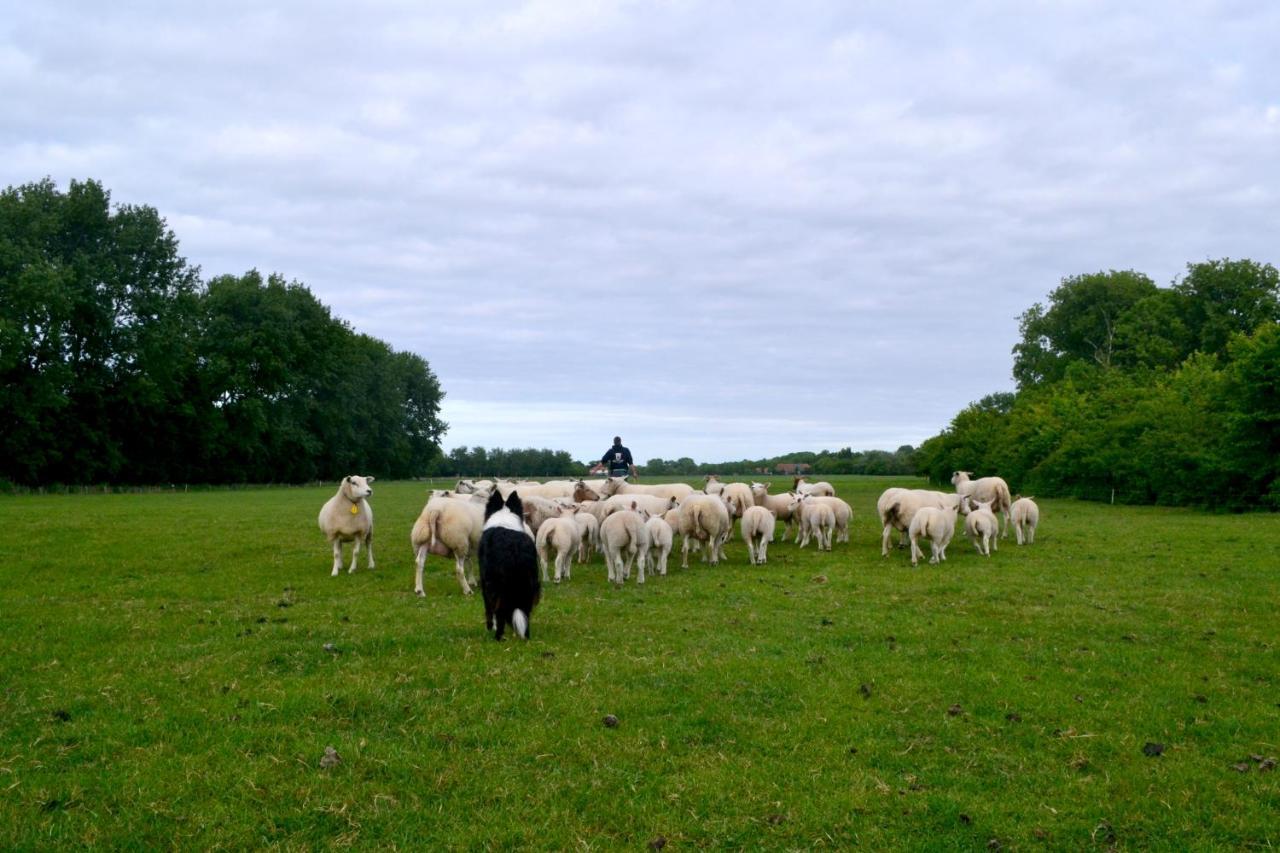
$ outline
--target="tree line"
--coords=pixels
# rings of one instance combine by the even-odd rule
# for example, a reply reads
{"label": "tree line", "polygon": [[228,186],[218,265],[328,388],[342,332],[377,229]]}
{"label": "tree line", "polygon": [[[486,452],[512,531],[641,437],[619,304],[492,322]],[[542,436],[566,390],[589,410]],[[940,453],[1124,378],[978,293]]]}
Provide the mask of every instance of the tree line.
{"label": "tree line", "polygon": [[366,470],[393,477],[422,475],[439,456],[441,387],[425,359],[353,330],[297,282],[253,271],[204,279],[179,253],[177,238],[153,207],[111,204],[109,192],[97,181],[72,181],[65,193],[47,179],[0,191],[0,408],[7,420],[0,432],[0,478],[19,484],[301,482]]}
{"label": "tree line", "polygon": [[851,474],[872,475],[915,475],[914,448],[905,444],[895,451],[875,450],[853,451],[848,446],[835,451],[823,450],[818,452],[802,451],[766,458],[734,460],[711,463],[698,463],[688,456],[670,460],[659,458],[649,459],[641,469],[641,473],[647,475],[669,475],[692,476],[714,473],[728,475],[744,475],[776,471],[780,465],[787,463],[810,465],[809,474],[816,475]]}
{"label": "tree line", "polygon": [[1020,317],[1021,339],[1013,349],[1016,392],[991,395],[963,409],[943,432],[923,443],[916,457],[920,469],[936,482],[947,482],[953,469],[1000,475],[1021,492],[1129,502],[1242,508],[1262,505],[1280,509],[1280,276],[1271,264],[1225,259],[1193,263],[1166,289],[1135,270],[1101,272],[1065,278],[1044,303],[1036,303]]}

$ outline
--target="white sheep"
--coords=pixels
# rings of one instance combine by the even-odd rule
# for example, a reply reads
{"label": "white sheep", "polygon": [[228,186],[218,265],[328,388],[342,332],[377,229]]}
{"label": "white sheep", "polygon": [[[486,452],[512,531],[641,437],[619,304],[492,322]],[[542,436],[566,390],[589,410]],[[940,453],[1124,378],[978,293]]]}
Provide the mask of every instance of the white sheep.
{"label": "white sheep", "polygon": [[649,562],[651,570],[662,576],[667,574],[668,559],[673,546],[674,533],[673,529],[663,516],[653,515],[646,520],[646,525],[650,539]]}
{"label": "white sheep", "polygon": [[484,523],[484,505],[468,496],[455,496],[447,492],[431,496],[414,525],[411,534],[411,543],[415,556],[415,594],[424,597],[423,578],[425,561],[428,553],[454,558],[457,578],[463,593],[470,596],[473,592],[466,575],[466,564],[476,555]]}
{"label": "white sheep", "polygon": [[574,553],[579,547],[581,541],[580,530],[572,516],[547,518],[536,532],[535,544],[544,583],[547,579],[548,552],[553,548],[556,552],[554,560],[555,564],[554,581],[559,584],[562,577],[568,579],[571,575],[571,566]]}
{"label": "white sheep", "polygon": [[688,568],[688,556],[690,549],[701,550],[704,545],[707,549],[702,559],[716,565],[723,556],[723,545],[732,529],[731,519],[724,502],[716,496],[701,494],[691,494],[680,503],[679,531],[682,537],[682,568]]}
{"label": "white sheep", "polygon": [[524,520],[535,534],[547,519],[558,517],[563,513],[564,506],[555,500],[534,495],[526,496],[523,491],[519,491],[524,513]]}
{"label": "white sheep", "polygon": [[954,471],[951,481],[956,489],[956,493],[969,498],[974,501],[991,503],[993,514],[998,512],[1003,516],[1004,522],[1003,536],[1007,537],[1010,524],[1009,512],[1011,505],[1010,490],[1005,480],[995,476],[981,478],[977,480],[970,479],[972,472],[962,471]]}
{"label": "white sheep", "polygon": [[754,501],[757,506],[762,506],[771,511],[777,520],[786,523],[781,538],[784,542],[790,535],[793,518],[790,508],[792,501],[791,494],[774,495],[768,494],[768,485],[764,483],[754,482],[750,486]]}
{"label": "white sheep", "polygon": [[574,521],[578,529],[579,540],[578,553],[578,560],[580,564],[588,561],[593,551],[598,551],[600,546],[599,537],[599,523],[594,515],[575,506],[571,509],[565,511],[562,517],[568,517]]}
{"label": "white sheep", "polygon": [[653,495],[615,495],[603,500],[603,513],[606,517],[616,512],[631,509],[634,503],[636,510],[644,510],[653,515],[661,515],[678,506],[679,502],[673,497],[664,497]]}
{"label": "white sheep", "polygon": [[807,482],[806,478],[802,476],[798,476],[794,478],[794,482],[792,490],[801,494],[823,496],[835,496],[835,491],[831,484],[825,481],[820,481],[813,483]]}
{"label": "white sheep", "polygon": [[692,487],[684,483],[675,483],[651,485],[645,485],[629,483],[625,478],[615,477],[610,477],[595,491],[602,497],[606,498],[615,494],[642,495],[653,495],[665,498],[674,497],[678,500],[683,500],[695,491]]}
{"label": "white sheep", "polygon": [[637,509],[627,509],[610,515],[601,526],[601,538],[608,571],[609,580],[621,586],[630,575],[632,564],[636,565],[638,570],[637,583],[643,584],[645,580],[645,569],[650,543],[645,517]]}
{"label": "white sheep", "polygon": [[773,539],[776,522],[774,514],[764,506],[751,505],[742,513],[741,534],[748,548],[749,562],[754,565],[767,563],[767,546]]}
{"label": "white sheep", "polygon": [[347,541],[353,542],[351,561],[348,573],[356,571],[358,553],[363,542],[366,549],[367,570],[376,568],[372,546],[373,530],[373,513],[367,498],[373,494],[369,484],[375,481],[374,477],[351,475],[341,481],[337,493],[324,504],[318,516],[319,527],[332,547],[333,561],[331,576],[338,577],[342,564],[342,544]]}
{"label": "white sheep", "polygon": [[825,504],[831,508],[835,520],[834,525],[835,541],[845,543],[849,542],[849,527],[852,516],[852,508],[848,503],[837,497],[810,494],[805,496],[807,500]]}
{"label": "white sheep", "polygon": [[832,533],[835,526],[835,512],[829,504],[814,499],[809,495],[793,493],[791,508],[793,514],[799,518],[801,540],[798,547],[804,548],[812,535],[815,539],[819,550],[831,551]]}
{"label": "white sheep", "polygon": [[1039,508],[1032,498],[1019,496],[1011,505],[1010,514],[1018,545],[1033,543],[1039,519]]}
{"label": "white sheep", "polygon": [[893,487],[883,492],[877,503],[877,509],[882,526],[882,556],[888,556],[889,542],[895,529],[903,533],[901,544],[905,545],[906,535],[913,517],[921,507],[928,506],[943,508],[959,505],[961,498],[957,495],[929,490],[897,488]]}
{"label": "white sheep", "polygon": [[968,501],[968,514],[965,520],[965,533],[971,540],[979,553],[989,557],[993,548],[998,549],[999,522],[992,510],[992,502],[976,501],[966,498],[961,499]]}
{"label": "white sheep", "polygon": [[954,535],[960,502],[956,501],[948,509],[929,506],[918,508],[910,523],[909,532],[912,565],[916,566],[923,554],[917,543],[917,539],[921,536],[928,538],[931,544],[931,564],[936,564],[946,559],[945,551]]}

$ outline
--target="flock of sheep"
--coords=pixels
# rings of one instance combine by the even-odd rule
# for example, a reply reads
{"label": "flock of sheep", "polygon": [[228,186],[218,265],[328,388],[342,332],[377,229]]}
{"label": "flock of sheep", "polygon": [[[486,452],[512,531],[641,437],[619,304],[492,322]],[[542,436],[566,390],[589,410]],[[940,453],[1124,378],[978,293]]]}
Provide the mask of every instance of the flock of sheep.
{"label": "flock of sheep", "polygon": [[[555,583],[569,578],[574,557],[582,564],[594,553],[604,553],[610,581],[620,585],[637,569],[637,583],[644,583],[646,570],[665,576],[676,533],[682,537],[682,566],[687,568],[690,550],[702,552],[703,561],[718,564],[738,519],[751,564],[764,564],[778,522],[785,523],[783,539],[793,532],[801,548],[813,539],[820,550],[832,550],[832,541],[847,542],[852,509],[827,482],[810,483],[798,476],[791,491],[773,496],[765,483],[725,483],[710,474],[701,493],[684,483],[641,485],[618,479],[534,482],[459,480],[454,490],[434,490],[412,529],[411,542],[416,561],[415,592],[422,597],[424,564],[429,553],[453,559],[462,593],[473,594],[466,567],[474,564],[484,523],[484,505],[495,488],[504,498],[515,490],[523,502],[526,533],[534,539],[544,582],[553,564]],[[997,476],[972,480],[969,472],[957,471],[952,479],[956,493],[890,487],[876,504],[882,527],[882,554],[887,557],[893,530],[901,531],[900,548],[909,542],[913,567],[923,555],[918,539],[930,541],[932,564],[943,560],[961,514],[965,517],[964,530],[979,552],[989,556],[1001,531],[996,512],[1004,516],[1004,536],[1012,524],[1019,545],[1033,542],[1040,511],[1031,498],[1012,499],[1006,482]],[[372,494],[373,477],[350,475],[320,511],[319,525],[333,548],[333,577],[341,571],[343,542],[354,542],[349,571],[354,573],[362,544],[368,567],[374,569]]]}

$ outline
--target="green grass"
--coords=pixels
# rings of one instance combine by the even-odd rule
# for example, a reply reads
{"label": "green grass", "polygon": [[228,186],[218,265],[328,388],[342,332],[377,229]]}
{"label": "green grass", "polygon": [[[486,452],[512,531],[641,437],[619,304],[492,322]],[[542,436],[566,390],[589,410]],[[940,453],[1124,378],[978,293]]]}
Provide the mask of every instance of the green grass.
{"label": "green grass", "polygon": [[[982,849],[994,838],[1006,848],[1269,848],[1280,842],[1280,772],[1262,773],[1248,755],[1280,756],[1280,515],[1228,515],[1043,500],[1038,543],[1020,549],[1009,540],[988,560],[958,537],[944,566],[912,569],[903,550],[881,559],[873,504],[889,480],[850,477],[835,484],[855,510],[851,542],[828,555],[775,542],[768,566],[750,567],[739,539],[719,568],[698,565],[618,590],[607,585],[601,558],[547,591],[532,620],[533,641],[496,643],[484,631],[481,600],[460,595],[450,561],[429,558],[425,600],[413,596],[409,530],[424,500],[424,484],[378,483],[375,498],[378,569],[335,578],[314,517],[331,488],[166,494],[0,498],[0,847],[330,847],[643,849],[658,836],[679,847]],[[318,767],[327,744],[343,758],[332,770]],[[1164,744],[1161,757],[1142,754],[1147,741]]]}

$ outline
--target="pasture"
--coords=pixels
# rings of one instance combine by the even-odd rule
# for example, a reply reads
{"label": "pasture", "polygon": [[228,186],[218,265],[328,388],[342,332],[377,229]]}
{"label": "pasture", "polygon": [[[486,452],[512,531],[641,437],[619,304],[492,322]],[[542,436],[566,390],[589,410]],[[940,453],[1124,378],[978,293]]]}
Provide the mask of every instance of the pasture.
{"label": "pasture", "polygon": [[[429,558],[425,599],[413,596],[409,530],[425,500],[426,483],[377,483],[374,498],[377,570],[329,578],[331,556],[314,518],[335,487],[162,494],[0,497],[0,846],[541,848],[580,849],[780,848],[1271,848],[1280,842],[1280,776],[1259,760],[1280,754],[1280,514],[1229,515],[1044,500],[1036,545],[1018,549],[1011,537],[987,560],[958,534],[943,565],[911,568],[905,549],[881,558],[874,500],[885,486],[917,484],[878,478],[831,478],[855,512],[850,542],[827,554],[775,541],[766,566],[750,566],[738,537],[720,566],[673,567],[667,576],[611,589],[599,555],[564,585],[546,585],[528,643],[486,635],[480,598],[460,595],[450,559]],[[341,762],[320,767],[330,744]]]}

